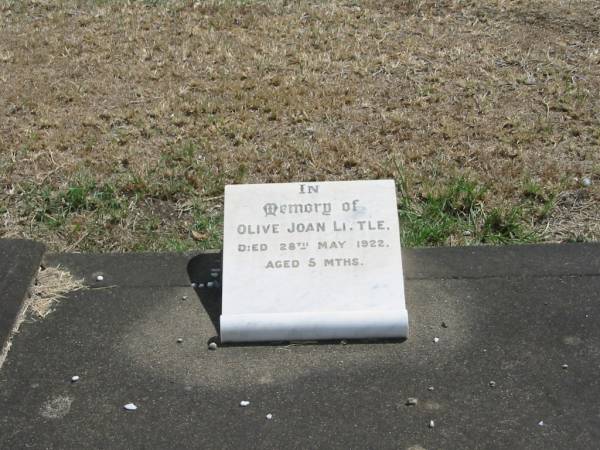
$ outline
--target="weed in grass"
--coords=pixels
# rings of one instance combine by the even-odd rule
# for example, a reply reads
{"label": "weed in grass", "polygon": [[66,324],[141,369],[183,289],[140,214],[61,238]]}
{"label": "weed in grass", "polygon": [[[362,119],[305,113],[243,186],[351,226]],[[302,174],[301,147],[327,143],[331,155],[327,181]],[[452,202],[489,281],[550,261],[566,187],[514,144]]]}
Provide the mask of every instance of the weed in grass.
{"label": "weed in grass", "polygon": [[525,230],[523,223],[523,217],[522,210],[516,206],[506,211],[496,208],[492,209],[485,217],[480,235],[481,242],[493,244],[518,243],[527,243],[534,242],[539,239],[533,232]]}
{"label": "weed in grass", "polygon": [[530,199],[536,201],[544,201],[545,199],[544,193],[541,185],[535,181],[528,178],[524,183],[523,188],[523,194],[525,198]]}
{"label": "weed in grass", "polygon": [[222,236],[223,218],[219,210],[215,210],[211,211],[201,206],[194,207],[193,213],[194,221],[191,232],[192,236],[199,241],[200,248],[205,249],[220,248],[222,243]]}

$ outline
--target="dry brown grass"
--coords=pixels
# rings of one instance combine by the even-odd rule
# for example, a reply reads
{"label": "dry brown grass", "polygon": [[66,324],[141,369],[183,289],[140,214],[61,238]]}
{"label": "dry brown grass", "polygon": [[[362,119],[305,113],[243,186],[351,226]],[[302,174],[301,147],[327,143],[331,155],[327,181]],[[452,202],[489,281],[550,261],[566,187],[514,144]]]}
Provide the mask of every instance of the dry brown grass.
{"label": "dry brown grass", "polygon": [[[558,205],[549,215],[526,218],[545,240],[599,239],[600,159],[600,6],[596,0],[502,1],[421,1],[235,2],[225,1],[171,2],[151,7],[141,2],[23,1],[0,0],[0,216],[0,235],[42,238],[54,249],[107,250],[156,249],[195,245],[191,231],[218,233],[218,220],[204,223],[202,217],[219,217],[221,207],[220,188],[224,182],[268,182],[403,177],[409,197],[416,202],[461,174],[489,187],[484,202],[493,209],[522,203],[527,183],[540,187],[539,199],[559,198]],[[115,190],[118,206],[67,204],[73,198],[62,195],[82,177]],[[575,206],[567,200],[581,191],[580,179],[586,175],[593,183]],[[464,243],[459,235],[448,242]]]}
{"label": "dry brown grass", "polygon": [[52,312],[54,305],[65,297],[66,294],[78,290],[85,288],[83,280],[75,279],[69,272],[58,267],[45,267],[40,269],[33,285],[31,289],[30,296],[26,303],[29,312],[33,317],[42,319]]}

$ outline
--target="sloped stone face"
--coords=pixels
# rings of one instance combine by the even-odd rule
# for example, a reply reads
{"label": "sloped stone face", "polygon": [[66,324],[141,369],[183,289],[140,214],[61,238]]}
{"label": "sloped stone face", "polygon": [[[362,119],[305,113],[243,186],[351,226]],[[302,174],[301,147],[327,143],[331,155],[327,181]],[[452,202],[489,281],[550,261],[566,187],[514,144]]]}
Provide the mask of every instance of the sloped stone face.
{"label": "sloped stone face", "polygon": [[4,345],[9,337],[17,316],[21,309],[28,290],[39,267],[45,247],[41,244],[33,241],[24,240],[2,239],[0,243],[0,350]]}

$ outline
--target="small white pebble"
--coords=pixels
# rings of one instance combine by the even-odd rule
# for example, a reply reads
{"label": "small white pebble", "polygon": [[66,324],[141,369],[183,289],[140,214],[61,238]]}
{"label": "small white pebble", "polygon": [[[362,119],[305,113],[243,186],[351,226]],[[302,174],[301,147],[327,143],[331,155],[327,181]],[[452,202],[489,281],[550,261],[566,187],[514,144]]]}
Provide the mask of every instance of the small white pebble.
{"label": "small white pebble", "polygon": [[467,230],[463,232],[463,236],[471,236],[471,231]]}
{"label": "small white pebble", "polygon": [[434,337],[433,340],[434,343],[438,343],[439,342],[439,338],[438,337]]}
{"label": "small white pebble", "polygon": [[132,403],[127,403],[129,404],[124,405],[124,409],[129,411],[133,411],[137,410],[137,406],[136,405]]}
{"label": "small white pebble", "polygon": [[189,296],[185,295],[180,298],[184,301],[188,299],[188,297]]}
{"label": "small white pebble", "polygon": [[426,389],[428,389],[428,391],[434,391],[434,387],[432,386],[430,386]]}
{"label": "small white pebble", "polygon": [[590,178],[586,177],[583,177],[585,178],[582,178],[581,182],[584,187],[588,187],[591,186],[592,182]]}
{"label": "small white pebble", "polygon": [[241,407],[245,407],[249,405],[250,403],[250,402],[246,400],[242,400],[240,403],[240,404]]}
{"label": "small white pebble", "polygon": [[539,427],[540,426],[544,426],[544,422],[543,421],[539,421],[541,422],[538,422]]}
{"label": "small white pebble", "polygon": [[406,404],[408,406],[413,406],[417,405],[419,399],[411,397],[407,399]]}
{"label": "small white pebble", "polygon": [[101,275],[97,275],[96,277],[96,281],[98,281],[99,282],[104,280],[104,277]]}
{"label": "small white pebble", "polygon": [[271,420],[273,417],[274,416],[270,413],[269,412],[266,416],[266,417],[267,420]]}
{"label": "small white pebble", "polygon": [[496,382],[494,381],[490,381],[489,384],[490,387],[494,387],[496,386]]}
{"label": "small white pebble", "polygon": [[568,369],[569,366],[566,364],[562,364],[562,369]]}
{"label": "small white pebble", "polygon": [[76,382],[80,380],[80,377],[76,375],[74,376],[72,376],[71,379],[72,382]]}
{"label": "small white pebble", "polygon": [[208,349],[211,350],[216,350],[218,347],[217,343],[213,342],[210,342],[208,345]]}
{"label": "small white pebble", "polygon": [[182,338],[178,338],[177,341],[177,343],[182,343],[183,341],[183,339]]}
{"label": "small white pebble", "polygon": [[435,423],[434,420],[430,420],[429,425],[428,424],[429,428],[433,428],[435,427]]}

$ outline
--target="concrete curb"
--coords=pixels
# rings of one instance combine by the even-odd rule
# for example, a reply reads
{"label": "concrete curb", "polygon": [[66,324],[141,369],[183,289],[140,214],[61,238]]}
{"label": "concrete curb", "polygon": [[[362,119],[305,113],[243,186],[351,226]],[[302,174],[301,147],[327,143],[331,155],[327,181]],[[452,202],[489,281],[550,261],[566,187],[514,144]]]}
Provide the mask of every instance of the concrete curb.
{"label": "concrete curb", "polygon": [[18,318],[23,315],[24,300],[37,272],[45,250],[45,245],[32,241],[24,240],[2,239],[0,243],[0,368],[10,347],[11,336],[17,324]]}

